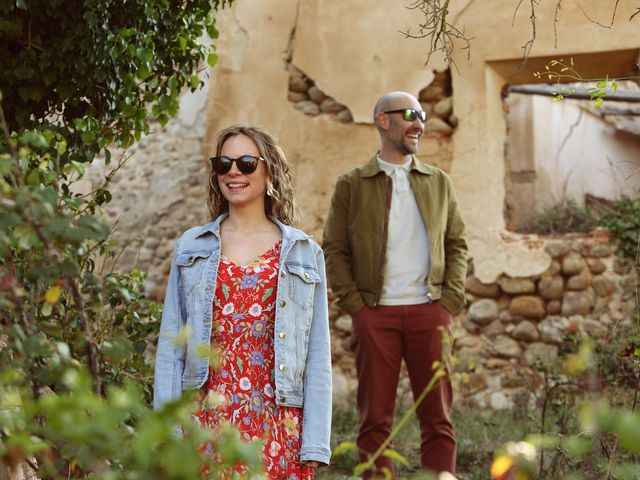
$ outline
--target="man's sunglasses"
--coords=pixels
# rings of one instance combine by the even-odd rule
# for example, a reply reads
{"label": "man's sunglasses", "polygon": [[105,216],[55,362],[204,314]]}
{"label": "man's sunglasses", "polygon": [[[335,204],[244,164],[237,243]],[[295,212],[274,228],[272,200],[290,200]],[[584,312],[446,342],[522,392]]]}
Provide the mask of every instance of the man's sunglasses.
{"label": "man's sunglasses", "polygon": [[419,118],[423,124],[426,120],[427,116],[427,112],[423,110],[419,111],[413,108],[408,108],[404,109],[401,109],[383,112],[387,114],[396,113],[402,113],[403,119],[406,121],[412,122],[417,118]]}
{"label": "man's sunglasses", "polygon": [[231,158],[227,156],[216,156],[210,158],[212,169],[216,174],[221,175],[227,174],[231,169],[234,162],[236,163],[236,166],[239,171],[244,174],[248,174],[253,173],[257,168],[259,160],[265,161],[262,157],[258,157],[250,155],[243,155],[237,158]]}

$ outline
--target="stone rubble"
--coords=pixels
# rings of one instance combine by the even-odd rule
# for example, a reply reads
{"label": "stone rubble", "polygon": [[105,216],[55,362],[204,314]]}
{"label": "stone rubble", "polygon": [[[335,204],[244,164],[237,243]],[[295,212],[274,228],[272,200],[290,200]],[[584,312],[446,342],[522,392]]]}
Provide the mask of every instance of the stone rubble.
{"label": "stone rubble", "polygon": [[[466,278],[467,308],[455,317],[452,330],[454,362],[453,379],[456,402],[477,407],[499,410],[512,408],[517,398],[533,398],[533,389],[541,388],[543,377],[542,369],[562,369],[561,345],[574,335],[588,335],[598,342],[606,342],[611,338],[612,330],[628,320],[623,289],[627,276],[633,276],[633,271],[620,265],[606,237],[576,239],[546,240],[542,248],[555,259],[546,271],[535,277],[523,278],[510,278],[503,275],[494,282],[485,284],[471,273]],[[352,374],[334,365],[337,388],[344,392],[346,379],[348,394],[354,395],[356,385],[352,354],[349,350],[348,340],[351,326],[347,316],[337,308],[332,321],[333,357],[341,359],[339,365],[347,366]],[[400,381],[398,389],[400,399],[410,399],[410,388]]]}

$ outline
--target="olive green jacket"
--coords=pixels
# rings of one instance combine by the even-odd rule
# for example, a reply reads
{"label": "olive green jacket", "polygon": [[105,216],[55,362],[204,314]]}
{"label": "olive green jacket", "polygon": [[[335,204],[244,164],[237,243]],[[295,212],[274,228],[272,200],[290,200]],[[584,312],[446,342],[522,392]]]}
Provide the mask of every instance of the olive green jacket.
{"label": "olive green jacket", "polygon": [[[376,155],[369,162],[341,176],[337,182],[324,232],[323,247],[325,253],[328,280],[340,307],[352,315],[365,305],[372,307],[378,304],[383,283],[383,267],[385,260],[388,224],[392,190],[392,180],[379,167]],[[418,161],[414,157],[411,165],[410,183],[428,233],[431,261],[431,269],[428,276],[428,291],[433,301],[438,300],[453,314],[459,313],[465,302],[464,286],[467,262],[467,248],[465,228],[450,177],[441,170]],[[394,252],[395,256],[404,252]]]}

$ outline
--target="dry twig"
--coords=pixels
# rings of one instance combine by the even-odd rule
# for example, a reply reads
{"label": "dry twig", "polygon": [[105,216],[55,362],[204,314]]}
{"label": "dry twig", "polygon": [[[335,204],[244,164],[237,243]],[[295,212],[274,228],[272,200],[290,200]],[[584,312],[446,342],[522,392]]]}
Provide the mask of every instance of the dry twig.
{"label": "dry twig", "polygon": [[410,31],[400,32],[407,38],[420,39],[425,38],[429,38],[429,48],[425,65],[427,65],[432,55],[437,52],[442,52],[448,64],[456,66],[452,56],[455,41],[460,41],[464,45],[459,49],[467,51],[467,59],[470,59],[470,42],[472,38],[467,37],[464,31],[456,27],[447,21],[448,9],[450,0],[415,0],[412,4],[406,7],[411,10],[419,10],[422,14],[424,18],[424,23],[418,24],[418,34],[411,34]]}

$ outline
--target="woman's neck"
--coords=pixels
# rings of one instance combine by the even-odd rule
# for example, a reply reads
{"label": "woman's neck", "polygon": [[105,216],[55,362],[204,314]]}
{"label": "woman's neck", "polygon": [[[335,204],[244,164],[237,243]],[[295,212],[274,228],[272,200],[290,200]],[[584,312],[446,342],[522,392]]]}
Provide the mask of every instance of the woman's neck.
{"label": "woman's neck", "polygon": [[274,225],[265,215],[264,206],[261,205],[257,208],[253,206],[240,207],[229,205],[229,216],[224,222],[226,229],[235,231],[246,232],[254,232],[272,229]]}

